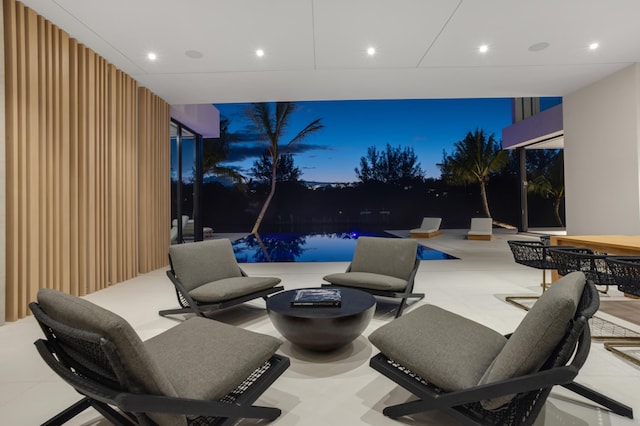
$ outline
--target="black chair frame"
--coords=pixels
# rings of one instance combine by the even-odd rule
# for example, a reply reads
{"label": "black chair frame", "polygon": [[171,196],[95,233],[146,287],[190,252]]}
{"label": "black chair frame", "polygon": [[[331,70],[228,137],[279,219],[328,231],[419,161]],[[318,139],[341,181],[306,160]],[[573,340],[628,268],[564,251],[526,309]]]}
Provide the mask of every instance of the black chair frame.
{"label": "black chair frame", "polygon": [[[540,241],[518,240],[508,240],[507,242],[512,253],[516,263],[533,268],[542,270],[542,280],[541,285],[543,294],[549,285],[546,280],[546,270],[554,270],[558,268],[557,264],[550,254],[549,249],[554,248],[558,249],[573,248],[566,246],[552,246],[548,244],[550,240],[548,236],[541,236]],[[528,310],[528,307],[519,301],[523,300],[535,300],[540,296],[518,295],[516,296],[506,296],[505,301],[521,308]]]}
{"label": "black chair frame", "polygon": [[47,338],[38,340],[34,344],[47,365],[84,397],[43,424],[48,426],[62,425],[91,406],[115,425],[156,424],[144,413],[168,413],[191,416],[189,425],[232,425],[242,418],[253,418],[273,420],[281,414],[281,409],[252,405],[290,365],[290,361],[286,356],[274,355],[233,391],[219,401],[208,401],[148,394],[131,393],[127,391],[127,375],[121,364],[115,345],[104,336],[67,326],[49,317],[34,301],[29,306]]}
{"label": "black chair frame", "polygon": [[[322,287],[347,287],[352,288],[366,292],[374,296],[401,299],[396,310],[395,319],[401,316],[404,310],[408,305],[408,299],[418,299],[413,302],[414,304],[425,297],[425,293],[413,293],[415,278],[417,272],[420,264],[420,259],[416,259],[413,268],[407,281],[408,283],[406,287],[403,291],[388,291],[368,288],[347,286],[336,284],[330,284],[323,283]],[[350,264],[345,272],[351,272],[351,264]]]}
{"label": "black chair frame", "polygon": [[[221,310],[244,303],[253,299],[262,298],[266,301],[269,295],[284,290],[284,286],[277,286],[237,297],[213,303],[201,303],[194,300],[176,275],[171,260],[169,256],[170,269],[165,272],[175,287],[176,295],[181,308],[168,309],[159,311],[159,315],[164,316],[180,314],[193,313],[199,316],[205,317],[205,312]],[[248,276],[240,267],[240,271],[243,277]]]}
{"label": "black chair frame", "polygon": [[[387,407],[383,411],[384,415],[394,418],[432,410],[443,410],[466,425],[510,425],[520,424],[529,425],[534,422],[554,385],[560,385],[605,407],[622,416],[633,418],[632,408],[616,401],[600,393],[574,382],[576,376],[585,362],[590,349],[591,341],[590,331],[587,321],[598,310],[599,302],[594,283],[588,283],[583,293],[579,308],[564,338],[542,368],[537,372],[459,391],[447,392],[436,387],[406,368],[381,353],[374,356],[370,361],[370,366],[416,396],[418,400]],[[512,394],[517,394],[511,402],[497,410],[485,410],[479,401]]]}
{"label": "black chair frame", "polygon": [[[606,259],[607,264],[614,277],[619,290],[627,296],[636,297],[640,297],[640,256],[611,256]],[[640,358],[636,348],[640,348],[640,340],[636,339],[629,339],[625,342],[617,341],[604,342],[604,347],[609,351],[637,365],[640,365]],[[635,348],[628,352],[627,348]]]}
{"label": "black chair frame", "polygon": [[570,248],[563,246],[551,246],[543,241],[513,240],[508,240],[507,242],[510,248],[516,263],[542,270],[542,281],[541,285],[544,293],[547,287],[546,276],[546,270],[555,270],[558,266],[556,260],[550,255],[550,248],[559,249]]}
{"label": "black chair frame", "polygon": [[640,297],[640,256],[619,256],[613,255],[606,258],[606,262],[618,288],[622,292],[630,296]]}
{"label": "black chair frame", "polygon": [[593,281],[596,286],[604,286],[604,289],[599,292],[607,294],[609,285],[615,285],[616,281],[608,266],[606,259],[614,255],[599,253],[595,253],[592,249],[581,247],[567,247],[561,246],[549,248],[549,253],[556,263],[558,274],[565,275],[574,271],[582,271],[588,279]]}

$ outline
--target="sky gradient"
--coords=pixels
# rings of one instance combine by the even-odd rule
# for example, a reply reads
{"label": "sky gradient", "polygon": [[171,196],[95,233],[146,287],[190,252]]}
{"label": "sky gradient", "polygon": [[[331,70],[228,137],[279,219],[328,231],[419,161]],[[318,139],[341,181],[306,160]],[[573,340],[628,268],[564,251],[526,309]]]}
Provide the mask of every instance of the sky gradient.
{"label": "sky gradient", "polygon": [[[412,147],[426,177],[440,178],[440,171],[436,164],[442,162],[443,150],[452,154],[454,143],[463,139],[467,132],[482,128],[487,136],[493,133],[497,141],[501,142],[502,128],[512,125],[511,98],[492,99],[455,99],[352,101],[306,101],[296,102],[298,109],[293,113],[287,133],[281,142],[287,142],[313,120],[319,118],[325,127],[294,146],[294,165],[302,170],[301,180],[321,182],[357,182],[354,169],[360,165],[360,158],[366,155],[368,147],[375,146],[379,151],[385,149],[387,143],[394,147]],[[237,168],[244,176],[250,177],[250,168],[266,146],[259,141],[245,113],[248,104],[215,104],[222,117],[230,120],[229,131],[238,135],[238,141],[233,143],[225,166]]]}

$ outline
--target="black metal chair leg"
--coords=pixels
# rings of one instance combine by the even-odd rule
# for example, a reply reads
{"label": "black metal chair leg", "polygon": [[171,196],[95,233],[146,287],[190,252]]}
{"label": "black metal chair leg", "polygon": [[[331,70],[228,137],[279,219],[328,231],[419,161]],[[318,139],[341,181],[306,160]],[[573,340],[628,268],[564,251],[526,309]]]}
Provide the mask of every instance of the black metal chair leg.
{"label": "black metal chair leg", "polygon": [[55,426],[62,425],[85,410],[91,406],[89,399],[85,397],[50,419],[41,425],[44,426]]}
{"label": "black metal chair leg", "polygon": [[134,426],[139,423],[130,419],[114,409],[110,406],[101,402],[94,400],[90,400],[92,407],[113,424],[120,426]]}
{"label": "black metal chair leg", "polygon": [[402,298],[397,309],[396,313],[395,318],[399,318],[401,316],[404,309],[407,303],[407,298]]}
{"label": "black metal chair leg", "polygon": [[396,418],[408,415],[415,414],[420,412],[425,411],[425,402],[421,400],[418,400],[387,407],[383,409],[383,414],[391,418]]}
{"label": "black metal chair leg", "polygon": [[611,410],[616,414],[630,418],[633,418],[633,409],[626,405],[612,399],[596,391],[578,383],[573,382],[568,384],[562,385],[564,387]]}

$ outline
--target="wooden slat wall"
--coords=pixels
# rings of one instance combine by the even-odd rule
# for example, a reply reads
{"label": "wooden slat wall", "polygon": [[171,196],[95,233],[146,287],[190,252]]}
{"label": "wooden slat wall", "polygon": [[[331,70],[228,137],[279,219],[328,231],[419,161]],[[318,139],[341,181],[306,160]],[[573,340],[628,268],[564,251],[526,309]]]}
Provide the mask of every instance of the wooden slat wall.
{"label": "wooden slat wall", "polygon": [[34,299],[39,288],[53,288],[76,295],[84,295],[165,265],[169,242],[170,190],[169,105],[146,89],[139,88],[134,80],[24,5],[14,0],[4,0],[5,31],[7,207],[6,253],[6,319],[12,321],[28,315],[28,303]]}

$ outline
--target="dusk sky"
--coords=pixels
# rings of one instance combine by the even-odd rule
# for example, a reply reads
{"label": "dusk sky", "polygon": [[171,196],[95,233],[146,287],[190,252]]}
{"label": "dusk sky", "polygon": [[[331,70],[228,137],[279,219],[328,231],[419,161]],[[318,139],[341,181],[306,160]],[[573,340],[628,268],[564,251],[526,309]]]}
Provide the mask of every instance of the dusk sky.
{"label": "dusk sky", "polygon": [[[440,177],[440,172],[436,164],[441,162],[444,150],[452,154],[454,143],[464,138],[467,132],[482,128],[487,136],[493,133],[497,141],[501,141],[502,129],[512,123],[511,98],[494,99],[390,100],[370,101],[314,101],[296,102],[298,110],[293,113],[288,134],[280,141],[286,143],[309,123],[319,117],[325,127],[295,146],[294,164],[302,170],[301,179],[307,181],[332,182],[357,182],[354,169],[360,165],[360,158],[366,155],[368,147],[375,146],[379,151],[385,149],[387,143],[394,147],[412,147],[426,177]],[[250,167],[266,146],[256,141],[256,137],[244,112],[248,104],[215,104],[221,116],[230,120],[230,132],[239,134],[239,141],[233,144],[226,166],[237,168],[248,178]]]}

